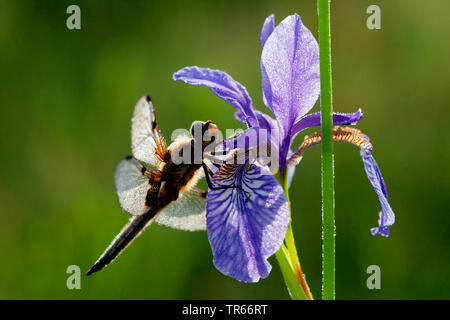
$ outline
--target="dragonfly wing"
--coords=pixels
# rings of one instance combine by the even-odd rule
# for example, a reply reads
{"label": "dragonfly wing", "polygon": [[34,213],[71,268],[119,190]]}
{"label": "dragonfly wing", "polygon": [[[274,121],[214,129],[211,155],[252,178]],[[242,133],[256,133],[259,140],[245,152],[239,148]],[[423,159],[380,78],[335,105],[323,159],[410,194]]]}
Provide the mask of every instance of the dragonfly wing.
{"label": "dragonfly wing", "polygon": [[131,137],[132,143],[132,151],[135,158],[148,164],[155,166],[159,166],[160,163],[164,161],[164,158],[167,152],[167,144],[157,124],[153,105],[149,96],[143,96],[137,103],[134,110],[132,121]]}
{"label": "dragonfly wing", "polygon": [[149,176],[143,173],[148,171],[136,158],[128,157],[119,162],[115,172],[115,184],[120,206],[124,210],[132,215],[141,215],[147,212],[151,205],[148,200],[155,198],[155,192],[159,192],[160,182],[152,183],[149,182]]}
{"label": "dragonfly wing", "polygon": [[195,187],[182,193],[181,193],[178,199],[170,204],[157,215],[155,221],[159,224],[180,230],[193,231],[206,230],[206,193],[207,192]]}

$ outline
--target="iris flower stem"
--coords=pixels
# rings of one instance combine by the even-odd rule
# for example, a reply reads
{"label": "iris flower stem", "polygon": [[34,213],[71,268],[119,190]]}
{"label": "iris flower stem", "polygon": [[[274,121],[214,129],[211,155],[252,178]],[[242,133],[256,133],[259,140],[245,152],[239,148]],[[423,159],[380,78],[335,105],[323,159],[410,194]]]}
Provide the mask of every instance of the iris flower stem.
{"label": "iris flower stem", "polygon": [[289,253],[287,249],[283,243],[281,247],[275,254],[281,270],[286,286],[287,287],[291,297],[294,300],[308,300],[304,292],[297,279],[296,275],[295,270],[290,259]]}
{"label": "iris flower stem", "polygon": [[335,299],[335,228],[334,205],[334,174],[332,130],[333,126],[332,113],[332,88],[331,65],[331,45],[330,22],[330,0],[318,0],[319,45],[320,63],[321,103],[322,145],[322,237],[323,241],[322,248],[323,252],[322,257],[323,272],[322,297],[325,300],[331,300]]}
{"label": "iris flower stem", "polygon": [[[301,286],[308,300],[313,300],[313,298],[308,285],[307,284],[300,264],[296,247],[294,237],[292,226],[292,217],[289,223],[288,228],[285,239],[286,244],[290,257],[297,279]],[[289,194],[288,184],[288,180],[285,176],[283,188],[288,201],[289,209],[291,215],[291,204]]]}
{"label": "iris flower stem", "polygon": [[[283,244],[276,254],[284,279],[292,298],[296,300],[314,300],[305,279],[299,260],[292,229],[292,224],[290,220],[285,239],[287,247]],[[291,207],[288,189],[288,183],[287,178],[278,176],[278,179],[283,188],[289,204],[289,212],[291,212]]]}

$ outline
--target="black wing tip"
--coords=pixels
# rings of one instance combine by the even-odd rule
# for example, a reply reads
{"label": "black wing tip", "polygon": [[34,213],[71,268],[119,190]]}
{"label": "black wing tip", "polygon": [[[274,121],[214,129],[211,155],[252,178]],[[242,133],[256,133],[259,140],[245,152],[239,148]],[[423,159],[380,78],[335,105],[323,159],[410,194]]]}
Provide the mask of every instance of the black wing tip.
{"label": "black wing tip", "polygon": [[125,160],[129,160],[133,159],[133,156],[129,155],[128,154],[125,158]]}
{"label": "black wing tip", "polygon": [[149,103],[153,100],[151,99],[150,95],[147,94],[144,96],[146,101]]}

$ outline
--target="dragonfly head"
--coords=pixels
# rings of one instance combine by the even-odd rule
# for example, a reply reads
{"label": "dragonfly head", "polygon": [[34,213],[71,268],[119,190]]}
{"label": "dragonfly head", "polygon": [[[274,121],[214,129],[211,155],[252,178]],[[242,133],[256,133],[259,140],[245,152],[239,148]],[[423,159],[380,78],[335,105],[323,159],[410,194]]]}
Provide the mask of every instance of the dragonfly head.
{"label": "dragonfly head", "polygon": [[201,142],[203,146],[206,146],[213,142],[217,139],[218,133],[218,127],[211,121],[209,120],[205,122],[201,121],[196,121],[192,123],[191,128],[191,133],[193,137],[195,142]]}

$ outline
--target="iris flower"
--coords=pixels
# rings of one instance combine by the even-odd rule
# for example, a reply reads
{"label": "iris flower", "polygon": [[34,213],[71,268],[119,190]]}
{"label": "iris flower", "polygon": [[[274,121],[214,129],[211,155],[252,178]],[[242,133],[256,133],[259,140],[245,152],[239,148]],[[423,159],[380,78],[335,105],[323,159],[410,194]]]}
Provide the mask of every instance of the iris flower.
{"label": "iris flower", "polygon": [[[299,162],[305,149],[319,140],[317,136],[314,141],[305,139],[305,143],[293,153],[290,147],[296,135],[309,127],[321,125],[320,112],[307,114],[315,104],[320,93],[319,52],[317,41],[311,33],[303,24],[299,16],[295,14],[286,18],[275,28],[274,15],[267,17],[262,28],[260,39],[263,48],[260,65],[262,80],[263,101],[273,114],[274,118],[255,109],[246,88],[223,71],[194,66],[182,68],[172,76],[175,81],[183,81],[189,84],[206,86],[217,96],[230,104],[237,109],[234,115],[235,119],[249,127],[239,137],[245,136],[248,131],[266,130],[270,132],[270,149],[278,154],[279,178],[291,180],[295,167]],[[271,266],[267,259],[277,251],[283,243],[290,218],[289,208],[286,196],[279,182],[271,173],[268,167],[247,161],[243,164],[224,164],[215,172],[212,181],[215,186],[231,188],[209,189],[207,197],[207,230],[214,257],[214,266],[224,274],[244,282],[256,282],[270,274]],[[394,221],[394,215],[389,205],[386,188],[378,167],[371,153],[372,147],[368,141],[361,150],[361,155],[368,177],[380,199],[382,210],[380,214],[379,227],[372,229],[372,234],[388,235],[390,226]],[[355,125],[364,115],[359,111],[349,114],[333,113],[333,124],[337,126],[350,124]],[[340,139],[349,142],[354,138]],[[334,140],[340,140],[337,134]]]}

